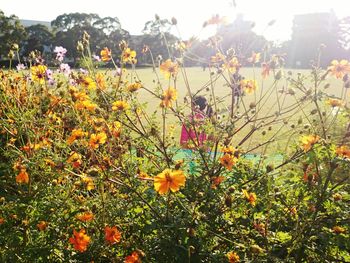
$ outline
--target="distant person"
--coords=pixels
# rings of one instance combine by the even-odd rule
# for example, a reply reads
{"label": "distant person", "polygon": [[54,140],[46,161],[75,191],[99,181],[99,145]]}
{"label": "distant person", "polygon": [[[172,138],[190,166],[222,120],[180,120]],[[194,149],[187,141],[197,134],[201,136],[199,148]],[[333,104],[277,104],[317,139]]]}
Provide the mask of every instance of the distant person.
{"label": "distant person", "polygon": [[186,123],[183,123],[182,128],[180,140],[180,145],[185,149],[192,149],[198,146],[202,146],[207,139],[208,135],[203,132],[198,131],[202,129],[200,126],[204,123],[206,118],[212,116],[213,111],[210,105],[208,105],[206,98],[203,96],[194,96],[192,100],[192,111],[187,120]]}

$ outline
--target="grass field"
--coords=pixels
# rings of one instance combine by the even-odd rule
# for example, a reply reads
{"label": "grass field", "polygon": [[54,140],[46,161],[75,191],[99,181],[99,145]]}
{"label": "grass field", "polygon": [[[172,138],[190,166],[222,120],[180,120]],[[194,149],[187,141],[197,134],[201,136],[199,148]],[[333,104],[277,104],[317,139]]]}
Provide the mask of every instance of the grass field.
{"label": "grass field", "polygon": [[[266,116],[273,115],[279,108],[283,109],[291,105],[296,103],[296,98],[300,97],[300,92],[296,91],[296,95],[292,96],[288,94],[281,93],[280,90],[287,90],[292,87],[284,78],[280,79],[277,84],[273,87],[274,77],[270,75],[267,79],[263,80],[259,68],[244,68],[239,72],[247,79],[256,79],[258,86],[258,90],[253,94],[247,95],[242,98],[241,106],[237,110],[236,114],[243,114],[248,111],[251,116],[256,116],[256,118],[262,118]],[[286,140],[292,142],[298,140],[300,132],[306,124],[311,124],[313,121],[310,113],[314,106],[312,105],[305,105],[289,114],[286,114],[282,121],[277,122],[258,130],[244,145],[247,150],[253,148],[260,143],[264,143],[272,138],[276,138],[274,142],[268,144],[267,152],[285,151],[286,147]],[[210,99],[212,87],[217,101],[221,101],[218,107],[221,115],[228,115],[231,101],[231,90],[226,81],[223,77],[216,79],[216,73],[211,76],[208,69],[204,70],[196,67],[197,68],[187,68],[183,71],[179,73],[176,85],[178,92],[178,102],[181,106],[184,102],[184,98],[188,93],[185,78],[187,77],[189,87],[192,93],[202,90],[199,94],[203,95]],[[173,81],[169,82],[158,70],[155,74],[151,68],[136,69],[137,74],[144,86],[151,90],[155,88],[158,81],[157,74],[163,88],[174,85]],[[151,113],[158,108],[159,100],[145,90],[139,92],[138,97],[140,101],[148,103],[147,111]],[[330,76],[322,86],[326,83],[330,84],[329,88],[325,90],[329,96],[339,97],[341,93],[342,82]],[[173,116],[168,116],[167,125],[175,124],[175,138],[179,138],[181,125]],[[305,75],[310,75],[311,70],[284,70],[284,77],[289,71],[289,76],[296,78],[298,73]],[[249,125],[238,133],[233,143],[237,143],[252,129]],[[258,105],[258,113],[256,114],[248,109],[251,103],[257,103],[261,97],[265,97]],[[242,123],[242,119],[237,122],[237,128]],[[310,78],[305,83],[311,84]],[[132,78],[131,74],[128,78]],[[265,133],[264,137],[261,133]],[[283,144],[283,148],[279,147]]]}

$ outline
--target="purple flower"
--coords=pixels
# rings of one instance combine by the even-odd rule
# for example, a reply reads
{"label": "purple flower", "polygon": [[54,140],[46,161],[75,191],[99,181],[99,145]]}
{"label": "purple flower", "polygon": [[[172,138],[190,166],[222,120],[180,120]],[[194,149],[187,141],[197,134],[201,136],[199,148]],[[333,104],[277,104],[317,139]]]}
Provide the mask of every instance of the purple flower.
{"label": "purple flower", "polygon": [[56,46],[54,50],[54,53],[56,53],[56,59],[61,62],[62,62],[67,51],[66,49],[61,46]]}
{"label": "purple flower", "polygon": [[53,85],[55,84],[55,81],[53,77],[53,73],[52,70],[48,69],[46,71],[46,78],[48,82],[48,84],[52,86]]}
{"label": "purple flower", "polygon": [[62,63],[61,65],[60,63],[59,72],[64,74],[65,76],[69,76],[69,75],[71,72],[70,66],[68,64]]}
{"label": "purple flower", "polygon": [[26,69],[26,66],[24,64],[20,63],[16,66],[17,71],[20,71]]}

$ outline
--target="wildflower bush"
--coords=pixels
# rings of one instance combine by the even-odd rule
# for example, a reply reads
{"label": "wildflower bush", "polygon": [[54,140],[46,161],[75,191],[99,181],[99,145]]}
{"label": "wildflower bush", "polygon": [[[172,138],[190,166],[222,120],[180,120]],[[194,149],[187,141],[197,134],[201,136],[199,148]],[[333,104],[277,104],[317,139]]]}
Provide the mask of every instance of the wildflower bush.
{"label": "wildflower bush", "polygon": [[[202,87],[192,87],[182,60],[186,55],[189,43],[180,43],[175,47],[169,47],[169,56],[154,73],[156,81],[153,86],[144,84],[137,74],[137,53],[124,42],[120,42],[121,57],[115,58],[108,47],[100,51],[101,61],[115,64],[115,71],[99,71],[89,49],[89,36],[85,34],[77,46],[85,69],[72,70],[64,62],[65,49],[59,46],[55,50],[57,69],[49,69],[39,54],[34,52],[26,70],[22,64],[17,70],[0,70],[0,159],[0,254],[1,262],[272,262],[350,262],[349,223],[349,188],[350,159],[347,90],[349,83],[350,64],[347,60],[333,61],[327,70],[314,65],[308,75],[291,73],[283,68],[283,57],[275,55],[269,57],[255,52],[250,59],[238,58],[233,50],[223,53],[217,40],[211,40],[216,53],[208,64],[208,82]],[[200,121],[187,118],[195,110],[190,107],[194,94],[205,94],[213,110],[212,116]],[[189,143],[186,150],[181,149],[174,126],[184,125],[194,130],[196,135]],[[233,92],[219,97],[216,84],[220,78]],[[240,69],[243,62],[251,63],[252,76],[242,76]],[[326,94],[330,84],[338,91],[336,98]],[[183,78],[186,94],[179,94],[179,78]],[[141,100],[145,93],[153,96],[152,104]],[[199,142],[199,137],[203,132],[209,136],[203,145]],[[153,51],[145,47],[143,51],[151,55]],[[186,95],[185,104],[177,98]],[[266,84],[267,79],[273,80],[271,85]],[[263,78],[252,77],[261,73]],[[17,46],[11,51],[16,54]]]}

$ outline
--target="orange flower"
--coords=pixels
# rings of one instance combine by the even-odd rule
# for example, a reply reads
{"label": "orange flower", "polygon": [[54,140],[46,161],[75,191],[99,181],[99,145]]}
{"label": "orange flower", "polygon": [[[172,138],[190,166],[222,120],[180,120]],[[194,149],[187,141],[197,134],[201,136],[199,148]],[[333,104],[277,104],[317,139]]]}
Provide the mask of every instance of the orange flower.
{"label": "orange flower", "polygon": [[160,105],[167,108],[172,107],[173,100],[174,101],[175,101],[177,97],[177,92],[174,88],[170,87],[163,92],[162,100]]}
{"label": "orange flower", "polygon": [[232,251],[228,253],[227,252],[227,257],[229,261],[229,263],[238,263],[240,260],[240,258],[238,254]]}
{"label": "orange flower", "polygon": [[270,70],[270,65],[266,63],[262,63],[262,74],[261,72],[263,79],[264,79],[269,76]]}
{"label": "orange flower", "polygon": [[341,107],[345,104],[344,103],[342,100],[330,98],[331,99],[328,99],[326,103],[332,107]]}
{"label": "orange flower", "polygon": [[214,57],[213,55],[211,58],[211,62],[214,63],[219,63],[224,61],[225,60],[225,56],[224,55],[220,53],[216,53]]}
{"label": "orange flower", "polygon": [[334,233],[339,234],[347,232],[346,231],[346,229],[342,227],[338,226],[334,226],[332,229]]}
{"label": "orange flower", "polygon": [[81,101],[77,101],[75,104],[75,107],[79,110],[83,110],[85,109],[89,111],[93,111],[92,112],[97,108],[97,104],[94,103],[89,100],[85,100]]}
{"label": "orange flower", "polygon": [[93,220],[94,218],[94,214],[91,212],[86,212],[76,215],[76,219],[77,219],[83,222],[89,222]]}
{"label": "orange flower", "polygon": [[320,137],[316,135],[303,135],[300,140],[302,144],[302,148],[303,148],[305,152],[309,151],[315,143],[316,144],[320,139]]}
{"label": "orange flower", "polygon": [[129,106],[127,102],[123,101],[117,101],[113,102],[112,106],[112,110],[117,111],[124,111],[129,108]]}
{"label": "orange flower", "polygon": [[109,50],[106,46],[102,51],[101,49],[100,56],[101,54],[101,59],[103,62],[107,62],[111,60],[112,56],[111,55],[111,50]]}
{"label": "orange flower", "polygon": [[260,60],[261,54],[259,53],[252,52],[252,55],[249,59],[248,57],[248,62],[253,63],[251,64],[255,64],[259,62]]}
{"label": "orange flower", "polygon": [[16,176],[16,182],[19,183],[24,183],[28,184],[29,182],[29,177],[28,173],[27,173],[25,168],[23,168],[19,171],[21,172]]}
{"label": "orange flower", "polygon": [[211,187],[212,189],[216,189],[218,185],[219,186],[225,179],[225,177],[223,176],[219,176],[211,178],[212,183]]}
{"label": "orange flower", "polygon": [[182,170],[175,170],[173,171],[169,169],[165,169],[163,172],[154,177],[154,187],[157,192],[162,195],[168,193],[170,189],[173,193],[179,191],[180,187],[185,185],[186,178]]}
{"label": "orange flower", "polygon": [[344,75],[348,73],[350,73],[350,65],[349,61],[345,60],[337,61],[339,60],[334,60],[331,62],[331,66],[328,67],[328,69],[331,73],[331,74],[336,76],[337,79],[343,78]]}
{"label": "orange flower", "polygon": [[173,62],[169,59],[168,59],[160,65],[160,71],[164,74],[166,78],[170,78],[171,76],[175,78],[177,74],[179,69],[179,65],[177,63]]}
{"label": "orange flower", "polygon": [[203,27],[206,27],[208,25],[214,25],[223,24],[227,24],[227,17],[221,17],[217,14],[213,16],[203,24]]}
{"label": "orange flower", "polygon": [[37,228],[41,231],[47,230],[46,229],[48,225],[49,224],[45,221],[41,221],[37,224]]}
{"label": "orange flower", "polygon": [[135,63],[136,55],[136,51],[129,49],[131,48],[127,48],[123,50],[122,57],[122,61],[125,63],[129,63],[127,62],[135,64],[134,61]]}
{"label": "orange flower", "polygon": [[119,243],[121,238],[121,234],[115,226],[113,227],[106,226],[105,229],[105,239],[108,243],[112,245],[112,244]]}
{"label": "orange flower", "polygon": [[81,161],[82,156],[74,151],[70,153],[70,157],[67,159],[67,163],[72,164],[73,167],[75,168],[79,168],[82,163],[82,159]]}
{"label": "orange flower", "polygon": [[235,73],[240,67],[241,66],[237,58],[235,57],[233,58],[229,61],[224,63],[223,65],[223,69],[227,69],[230,73]]}
{"label": "orange flower", "polygon": [[90,238],[89,236],[85,234],[85,229],[82,229],[78,232],[77,233],[74,229],[73,232],[73,237],[70,238],[69,241],[74,247],[74,249],[79,250],[77,251],[83,252],[87,250],[87,246],[88,246],[90,242]]}
{"label": "orange flower", "polygon": [[89,146],[94,149],[96,149],[98,148],[100,144],[104,144],[106,142],[107,138],[107,136],[105,132],[101,132],[96,134],[91,134],[89,142]]}
{"label": "orange flower", "polygon": [[233,166],[234,166],[236,162],[236,158],[233,156],[229,154],[224,154],[220,159],[219,158],[220,162],[224,167],[230,171],[231,171]]}
{"label": "orange flower", "polygon": [[131,84],[127,87],[127,90],[130,92],[134,92],[140,89],[141,87],[142,89],[142,84],[140,82],[136,82]]}
{"label": "orange flower", "polygon": [[138,253],[135,251],[133,252],[132,253],[132,254],[127,256],[125,259],[124,263],[141,263],[141,260]]}
{"label": "orange flower", "polygon": [[1,217],[0,218],[0,225],[4,223],[5,221],[5,219]]}
{"label": "orange flower", "polygon": [[343,145],[341,146],[336,148],[336,154],[339,156],[350,159],[350,150],[347,146]]}
{"label": "orange flower", "polygon": [[247,192],[244,188],[242,191],[244,196],[247,200],[252,206],[255,206],[257,198],[255,193],[248,193],[248,190]]}
{"label": "orange flower", "polygon": [[255,80],[247,80],[245,79],[240,82],[242,89],[244,89],[246,93],[251,94],[257,89],[257,81]]}
{"label": "orange flower", "polygon": [[73,129],[73,130],[70,137],[67,139],[67,143],[70,144],[71,144],[76,140],[88,135],[88,133],[83,131],[83,130],[79,128],[80,129]]}

